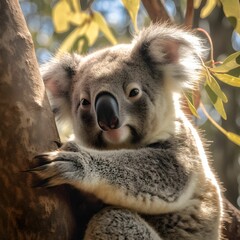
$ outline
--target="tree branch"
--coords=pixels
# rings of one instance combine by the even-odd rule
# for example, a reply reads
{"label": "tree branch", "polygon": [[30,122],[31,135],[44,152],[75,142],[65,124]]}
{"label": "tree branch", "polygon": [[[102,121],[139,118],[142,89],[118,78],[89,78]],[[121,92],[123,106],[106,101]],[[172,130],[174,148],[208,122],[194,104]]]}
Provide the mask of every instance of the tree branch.
{"label": "tree branch", "polygon": [[193,0],[188,0],[187,2],[187,6],[185,18],[184,25],[188,27],[188,28],[192,28],[193,19],[194,11]]}
{"label": "tree branch", "polygon": [[142,0],[142,2],[145,8],[149,15],[150,19],[154,22],[164,22],[166,21],[171,22],[172,20],[168,14],[161,0]]}

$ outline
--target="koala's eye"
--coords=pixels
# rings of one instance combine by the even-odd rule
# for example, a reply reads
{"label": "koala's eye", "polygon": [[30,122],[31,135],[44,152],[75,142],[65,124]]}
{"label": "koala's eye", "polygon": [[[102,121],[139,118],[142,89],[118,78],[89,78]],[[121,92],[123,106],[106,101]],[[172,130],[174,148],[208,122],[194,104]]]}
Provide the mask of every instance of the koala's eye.
{"label": "koala's eye", "polygon": [[141,87],[138,83],[134,82],[133,82],[129,84],[128,85],[126,89],[126,95],[130,101],[134,101],[138,100],[141,96],[142,94]]}
{"label": "koala's eye", "polygon": [[87,100],[83,98],[84,99],[81,99],[80,103],[82,106],[86,106],[90,105],[90,102]]}
{"label": "koala's eye", "polygon": [[140,90],[136,88],[135,88],[131,90],[129,94],[129,97],[133,97],[137,96],[140,92]]}
{"label": "koala's eye", "polygon": [[78,108],[80,107],[80,109],[85,110],[89,110],[90,108],[91,103],[86,99],[84,98],[82,98],[79,103]]}

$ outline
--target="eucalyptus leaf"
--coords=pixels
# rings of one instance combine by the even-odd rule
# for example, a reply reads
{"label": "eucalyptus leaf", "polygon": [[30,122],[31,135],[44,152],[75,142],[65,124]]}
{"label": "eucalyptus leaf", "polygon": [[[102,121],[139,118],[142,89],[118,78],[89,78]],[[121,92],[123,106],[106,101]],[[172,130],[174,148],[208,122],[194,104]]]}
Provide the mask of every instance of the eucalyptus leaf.
{"label": "eucalyptus leaf", "polygon": [[221,98],[218,97],[215,93],[210,87],[207,83],[205,86],[205,89],[214,107],[221,116],[222,118],[226,120],[227,118],[227,117]]}
{"label": "eucalyptus leaf", "polygon": [[201,18],[205,18],[210,15],[213,10],[216,6],[217,4],[217,0],[207,0],[206,4],[205,5],[202,9],[200,15]]}
{"label": "eucalyptus leaf", "polygon": [[225,94],[221,89],[218,83],[213,76],[208,73],[207,76],[207,83],[214,93],[220,98],[221,98],[221,99],[224,103],[228,102],[228,100]]}
{"label": "eucalyptus leaf", "polygon": [[193,99],[191,95],[186,93],[184,93],[184,96],[187,101],[188,106],[191,112],[195,117],[199,118],[198,112],[197,111],[194,105],[193,104]]}
{"label": "eucalyptus leaf", "polygon": [[217,98],[217,100],[215,104],[214,105],[214,106],[217,111],[221,116],[224,120],[227,120],[227,117],[223,103],[223,101],[219,98]]}
{"label": "eucalyptus leaf", "polygon": [[58,33],[62,33],[67,31],[68,29],[69,31],[70,26],[69,21],[70,23],[69,17],[71,14],[71,8],[67,2],[65,1],[58,1],[60,2],[56,3],[52,11],[52,14],[55,31]]}
{"label": "eucalyptus leaf", "polygon": [[239,51],[237,52],[236,52],[230,55],[224,60],[223,64],[225,64],[232,61],[232,60],[236,59],[236,61],[238,64],[239,66],[240,62],[240,57],[239,59],[240,55],[240,51]]}
{"label": "eucalyptus leaf", "polygon": [[81,11],[81,7],[79,3],[79,0],[72,0],[72,3],[74,12],[80,12]]}
{"label": "eucalyptus leaf", "polygon": [[227,136],[229,140],[230,140],[236,144],[240,146],[240,136],[236,134],[231,132],[227,132],[226,136]]}
{"label": "eucalyptus leaf", "polygon": [[208,84],[204,84],[206,85],[204,86],[209,98],[210,98],[211,101],[213,105],[215,104],[217,100],[217,96],[212,90]]}
{"label": "eucalyptus leaf", "polygon": [[134,25],[135,31],[138,31],[137,22],[137,17],[140,5],[140,0],[122,0],[123,5],[124,5],[127,10]]}
{"label": "eucalyptus leaf", "polygon": [[99,28],[103,33],[108,40],[114,45],[117,44],[117,40],[116,39],[112,33],[107,23],[102,15],[98,12],[94,12],[93,15],[93,20],[98,24]]}
{"label": "eucalyptus leaf", "polygon": [[239,68],[240,64],[240,51],[235,53],[234,53],[227,57],[221,65],[213,68],[210,68],[210,71],[220,73],[226,73],[233,69],[238,68]]}
{"label": "eucalyptus leaf", "polygon": [[94,21],[92,20],[89,24],[89,26],[85,34],[85,35],[88,40],[88,46],[91,47],[96,41],[99,34],[99,28],[98,24]]}
{"label": "eucalyptus leaf", "polygon": [[239,0],[220,0],[223,6],[223,10],[225,15],[231,23],[237,32],[240,33],[240,5]]}
{"label": "eucalyptus leaf", "polygon": [[240,87],[240,79],[239,77],[235,77],[231,75],[227,74],[215,73],[213,74],[221,81],[229,85],[236,87]]}
{"label": "eucalyptus leaf", "polygon": [[76,48],[78,52],[83,53],[87,52],[88,47],[89,49],[89,45],[88,38],[84,35],[80,37],[76,40],[76,42],[73,47],[74,51]]}
{"label": "eucalyptus leaf", "polygon": [[194,8],[197,9],[200,7],[202,0],[195,0],[194,3]]}
{"label": "eucalyptus leaf", "polygon": [[227,74],[232,76],[235,77],[239,78],[240,76],[240,64],[239,67],[231,70],[228,72],[227,73]]}
{"label": "eucalyptus leaf", "polygon": [[86,24],[82,27],[79,27],[74,29],[65,39],[61,45],[59,49],[59,53],[68,52],[72,49],[77,40],[78,39],[82,36],[84,35],[88,28],[88,24]]}
{"label": "eucalyptus leaf", "polygon": [[69,20],[73,25],[80,26],[84,24],[84,22],[89,21],[90,21],[90,16],[87,14],[83,12],[74,12],[71,14],[71,18],[70,16]]}

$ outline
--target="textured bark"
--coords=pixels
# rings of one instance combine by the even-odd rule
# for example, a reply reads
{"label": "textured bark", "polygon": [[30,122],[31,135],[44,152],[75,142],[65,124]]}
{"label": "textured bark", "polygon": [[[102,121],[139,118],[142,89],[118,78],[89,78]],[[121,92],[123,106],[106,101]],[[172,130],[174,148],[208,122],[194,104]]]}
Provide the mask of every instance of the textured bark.
{"label": "textured bark", "polygon": [[59,140],[54,121],[45,92],[43,83],[40,77],[38,66],[34,52],[33,43],[30,34],[28,30],[17,0],[1,0],[0,5],[0,116],[0,187],[1,191],[0,202],[0,239],[6,240],[23,239],[71,239],[73,234],[74,222],[74,218],[67,199],[68,193],[64,187],[51,191],[42,189],[32,188],[31,185],[32,180],[30,175],[21,171],[28,169],[32,162],[33,156],[40,152],[56,149],[56,145],[53,141]]}

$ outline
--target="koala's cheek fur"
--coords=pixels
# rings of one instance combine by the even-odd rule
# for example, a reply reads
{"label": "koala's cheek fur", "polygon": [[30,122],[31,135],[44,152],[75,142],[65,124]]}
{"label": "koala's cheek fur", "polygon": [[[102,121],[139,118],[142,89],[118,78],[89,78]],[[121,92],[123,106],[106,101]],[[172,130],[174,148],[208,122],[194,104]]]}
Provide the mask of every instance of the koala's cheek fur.
{"label": "koala's cheek fur", "polygon": [[167,92],[164,92],[165,88],[164,86],[158,91],[162,92],[156,96],[156,100],[152,103],[150,105],[148,111],[145,129],[144,138],[143,140],[145,144],[150,144],[160,140],[166,140],[174,134],[176,130],[175,127],[175,121],[171,120],[176,118],[176,113],[174,108],[173,105],[172,95]]}
{"label": "koala's cheek fur", "polygon": [[[93,116],[88,112],[77,112],[73,119],[74,132],[76,136],[76,138],[80,140],[81,141],[83,145],[87,146],[91,146],[94,141],[95,136],[94,132],[97,130],[94,131],[95,128],[96,130],[96,121]],[[89,144],[83,144],[84,143],[91,143]]]}

